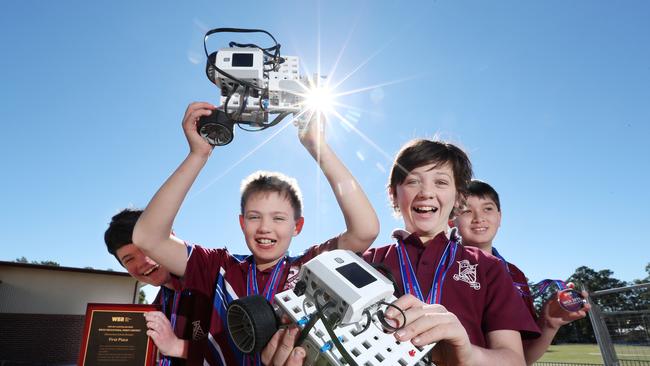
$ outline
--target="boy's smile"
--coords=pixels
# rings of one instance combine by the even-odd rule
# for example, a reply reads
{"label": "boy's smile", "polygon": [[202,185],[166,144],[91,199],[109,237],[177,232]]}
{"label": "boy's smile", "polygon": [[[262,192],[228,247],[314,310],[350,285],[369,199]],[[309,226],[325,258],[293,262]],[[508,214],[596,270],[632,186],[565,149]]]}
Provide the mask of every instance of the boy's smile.
{"label": "boy's smile", "polygon": [[458,228],[464,244],[477,247],[487,251],[491,250],[492,242],[500,225],[501,217],[501,213],[498,209],[495,202],[489,198],[483,198],[476,196],[469,196],[466,201],[465,205],[459,210],[459,214],[455,220],[456,225]]}
{"label": "boy's smile", "polygon": [[285,197],[276,192],[260,192],[249,197],[245,205],[244,214],[240,216],[240,224],[248,246],[254,257],[258,268],[263,270],[275,264],[287,251],[292,238],[301,231],[303,220],[301,216],[297,221],[294,217],[294,210],[289,200]]}
{"label": "boy's smile", "polygon": [[449,215],[454,206],[456,199],[456,191],[453,172],[449,163],[439,166],[429,164],[414,169],[408,174],[402,184],[397,185],[393,196],[403,218],[406,230],[412,233],[417,233],[424,243],[439,233],[446,231]]}
{"label": "boy's smile", "polygon": [[133,244],[128,244],[117,249],[116,253],[122,265],[126,268],[130,275],[139,281],[155,286],[162,286],[171,280],[171,275],[168,271],[143,253],[140,249]]}

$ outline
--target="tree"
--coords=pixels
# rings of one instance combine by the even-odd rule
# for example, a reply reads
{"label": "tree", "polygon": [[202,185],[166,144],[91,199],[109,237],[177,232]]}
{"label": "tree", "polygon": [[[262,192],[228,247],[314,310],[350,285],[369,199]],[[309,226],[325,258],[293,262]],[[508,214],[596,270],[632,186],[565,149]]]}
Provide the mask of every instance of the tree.
{"label": "tree", "polygon": [[41,261],[33,261],[29,262],[27,258],[24,256],[21,257],[16,259],[15,262],[20,263],[28,263],[44,265],[53,266],[59,267],[60,265],[58,262],[49,260]]}
{"label": "tree", "polygon": [[139,290],[138,299],[138,304],[148,304],[147,299],[146,301],[146,296],[145,292],[141,289]]}

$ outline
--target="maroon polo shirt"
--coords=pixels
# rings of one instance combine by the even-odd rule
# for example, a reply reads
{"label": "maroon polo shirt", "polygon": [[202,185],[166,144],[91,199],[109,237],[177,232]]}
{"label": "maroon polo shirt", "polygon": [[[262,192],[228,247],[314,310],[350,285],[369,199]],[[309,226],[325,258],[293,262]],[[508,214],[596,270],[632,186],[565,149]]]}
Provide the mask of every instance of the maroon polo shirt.
{"label": "maroon polo shirt", "polygon": [[[211,298],[212,305],[208,344],[205,359],[209,365],[233,365],[242,363],[237,358],[237,354],[232,350],[225,321],[225,311],[230,301],[247,295],[246,281],[249,269],[249,262],[245,256],[232,255],[225,249],[210,249],[194,245],[188,259],[185,274],[182,280],[184,286]],[[289,258],[291,265],[287,265],[281,275],[277,293],[292,288],[295,284],[299,270],[302,265],[322,252],[336,249],[338,244],[338,237],[329,240],[322,244],[312,246],[300,255]],[[273,267],[257,272],[257,279],[258,289],[262,290],[273,272]]]}
{"label": "maroon polo shirt", "polygon": [[[477,249],[460,245],[458,249],[452,265],[446,275],[442,289],[442,305],[448,310],[456,315],[467,332],[471,343],[483,347],[487,346],[486,333],[497,330],[516,330],[527,336],[539,336],[539,329],[528,313],[513,285],[512,280],[498,259]],[[422,243],[417,235],[411,235],[401,230],[394,233],[404,238],[404,243],[424,296],[430,291],[436,267],[445,249],[448,240],[442,232],[426,243]],[[390,269],[398,286],[401,296],[404,292],[397,251],[397,244],[392,244],[382,247],[372,248],[364,253],[364,259],[372,263],[382,263]]]}
{"label": "maroon polo shirt", "polygon": [[[212,303],[210,298],[200,293],[187,289],[182,289],[179,281],[175,278],[171,284],[175,290],[167,288],[161,288],[153,302],[161,305],[161,311],[164,311],[167,318],[171,320],[173,315],[175,315],[175,320],[174,333],[178,338],[189,341],[187,360],[176,358],[170,358],[173,365],[201,365],[203,360],[210,323],[210,316],[212,309]],[[178,305],[173,313],[175,296],[178,298]]]}
{"label": "maroon polo shirt", "polygon": [[524,302],[526,307],[534,320],[536,321],[538,316],[537,316],[533,302],[533,298],[528,284],[528,279],[522,271],[516,266],[510,262],[506,262],[513,282],[519,285],[514,285],[521,291],[518,291],[521,297]]}

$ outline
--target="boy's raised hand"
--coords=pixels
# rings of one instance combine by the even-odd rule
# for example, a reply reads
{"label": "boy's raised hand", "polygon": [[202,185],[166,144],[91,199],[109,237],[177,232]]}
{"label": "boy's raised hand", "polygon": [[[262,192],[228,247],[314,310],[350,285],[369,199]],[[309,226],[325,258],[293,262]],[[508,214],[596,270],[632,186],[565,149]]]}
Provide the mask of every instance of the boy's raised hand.
{"label": "boy's raised hand", "polygon": [[206,140],[201,137],[197,130],[197,125],[199,118],[211,115],[216,108],[214,105],[206,102],[193,102],[187,108],[182,123],[183,130],[189,145],[191,153],[199,154],[205,156],[210,154],[213,148]]}
{"label": "boy's raised hand", "polygon": [[324,115],[313,111],[308,111],[294,122],[298,127],[298,135],[301,142],[310,152],[314,152],[325,143],[325,127],[326,120]]}

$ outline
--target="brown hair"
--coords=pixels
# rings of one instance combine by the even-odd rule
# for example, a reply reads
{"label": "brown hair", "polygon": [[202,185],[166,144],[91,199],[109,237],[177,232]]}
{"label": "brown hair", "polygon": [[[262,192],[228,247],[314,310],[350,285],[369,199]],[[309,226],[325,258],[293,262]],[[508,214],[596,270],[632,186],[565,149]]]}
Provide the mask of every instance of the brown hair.
{"label": "brown hair", "polygon": [[473,174],[471,162],[465,152],[458,147],[450,143],[425,139],[415,139],[405,143],[397,154],[390,172],[388,186],[393,195],[392,200],[394,209],[397,209],[395,196],[396,192],[396,186],[403,183],[409,173],[414,169],[430,164],[441,166],[450,163],[454,178],[456,191],[463,197],[467,194],[467,187]]}
{"label": "brown hair", "polygon": [[287,199],[288,199],[294,211],[294,219],[299,219],[302,215],[302,196],[296,180],[281,173],[276,172],[258,171],[253,173],[244,179],[241,184],[241,202],[240,200],[241,213],[243,216],[246,203],[250,197],[258,193],[269,193],[274,192]]}

